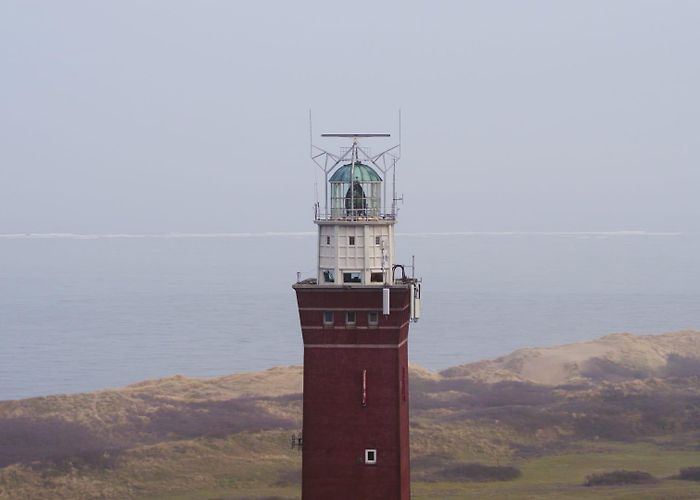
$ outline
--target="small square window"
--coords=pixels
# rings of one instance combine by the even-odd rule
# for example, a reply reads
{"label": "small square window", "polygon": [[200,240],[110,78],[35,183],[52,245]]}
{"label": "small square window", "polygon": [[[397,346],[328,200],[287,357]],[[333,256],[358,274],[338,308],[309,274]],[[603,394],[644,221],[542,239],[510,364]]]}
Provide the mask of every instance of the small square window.
{"label": "small square window", "polygon": [[333,283],[335,282],[334,275],[334,271],[332,270],[324,270],[323,272],[324,282],[329,283]]}
{"label": "small square window", "polygon": [[326,245],[330,245],[330,238],[331,240],[330,236],[326,236]]}
{"label": "small square window", "polygon": [[354,246],[355,244],[355,236],[349,236],[349,244],[350,246]]}
{"label": "small square window", "polygon": [[346,324],[349,325],[355,325],[356,323],[356,313],[353,311],[349,312],[346,312]]}
{"label": "small square window", "polygon": [[331,311],[324,311],[323,316],[323,324],[326,325],[333,325],[334,323],[334,313]]}
{"label": "small square window", "polygon": [[378,312],[374,311],[368,313],[368,325],[373,326],[379,325],[378,324],[379,320],[379,316]]}
{"label": "small square window", "polygon": [[366,449],[365,452],[365,464],[373,465],[377,463],[377,450],[375,449]]}
{"label": "small square window", "polygon": [[382,283],[384,280],[384,274],[381,272],[372,272],[371,275],[371,282],[376,283]]}
{"label": "small square window", "polygon": [[375,239],[375,245],[380,245],[381,243],[381,238],[380,236],[376,236]]}

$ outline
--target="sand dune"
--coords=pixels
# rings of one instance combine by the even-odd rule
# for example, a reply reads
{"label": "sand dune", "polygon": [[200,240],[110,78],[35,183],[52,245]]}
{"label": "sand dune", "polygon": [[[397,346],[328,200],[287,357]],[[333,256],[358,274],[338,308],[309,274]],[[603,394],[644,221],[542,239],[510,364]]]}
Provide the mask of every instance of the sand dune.
{"label": "sand dune", "polygon": [[[164,498],[171,494],[184,498],[257,498],[264,490],[266,497],[298,498],[300,453],[289,446],[289,436],[302,430],[302,366],[291,366],[213,378],[168,377],[110,390],[0,402],[0,498]],[[431,492],[436,478],[455,480],[449,472],[476,462],[491,464],[525,463],[567,450],[582,454],[604,439],[629,448],[640,440],[659,439],[693,447],[700,432],[700,332],[686,331],[653,336],[617,334],[578,344],[522,349],[500,358],[456,367],[438,373],[413,365],[410,370],[412,471],[416,484]],[[599,470],[599,461],[608,451],[596,448],[596,455],[581,467],[585,473]],[[680,464],[695,465],[696,448],[683,449]],[[558,494],[559,479],[553,478],[548,491]],[[636,461],[636,449],[631,447],[628,459]],[[659,472],[669,475],[674,468],[660,467]],[[654,453],[673,453],[660,446]],[[580,477],[564,478],[578,485]],[[663,454],[658,457],[659,465],[666,462]]]}
{"label": "sand dune", "polygon": [[496,359],[461,365],[441,372],[444,377],[464,377],[490,383],[508,380],[550,385],[558,385],[591,380],[609,380],[616,381],[622,378],[636,378],[646,376],[663,376],[674,370],[700,359],[700,331],[681,331],[666,334],[641,336],[624,333],[613,334],[588,342],[548,347],[525,348]]}

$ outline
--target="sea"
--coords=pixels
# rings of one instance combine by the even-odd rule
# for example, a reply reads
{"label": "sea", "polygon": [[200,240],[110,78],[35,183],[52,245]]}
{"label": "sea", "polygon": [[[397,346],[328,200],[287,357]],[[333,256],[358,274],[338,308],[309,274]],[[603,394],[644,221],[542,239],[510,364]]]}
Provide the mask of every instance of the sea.
{"label": "sea", "polygon": [[[176,375],[209,377],[302,363],[303,350],[293,286],[299,272],[304,277],[314,276],[316,237],[311,233],[160,234],[148,235],[0,234],[0,400],[119,387],[139,381]],[[700,329],[700,234],[625,231],[542,233],[511,232],[407,233],[397,235],[397,263],[411,264],[415,255],[415,276],[422,279],[423,318],[411,326],[409,354],[411,363],[433,370],[504,355],[519,348],[586,341],[612,333],[654,334],[685,329]]]}

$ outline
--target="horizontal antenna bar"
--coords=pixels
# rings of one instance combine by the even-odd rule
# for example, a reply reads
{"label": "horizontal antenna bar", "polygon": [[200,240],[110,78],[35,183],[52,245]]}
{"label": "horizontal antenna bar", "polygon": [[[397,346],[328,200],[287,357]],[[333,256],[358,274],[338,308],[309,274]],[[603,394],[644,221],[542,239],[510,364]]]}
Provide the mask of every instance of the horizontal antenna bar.
{"label": "horizontal antenna bar", "polygon": [[343,137],[347,138],[358,137],[390,137],[390,134],[386,133],[325,133],[320,135],[323,137]]}

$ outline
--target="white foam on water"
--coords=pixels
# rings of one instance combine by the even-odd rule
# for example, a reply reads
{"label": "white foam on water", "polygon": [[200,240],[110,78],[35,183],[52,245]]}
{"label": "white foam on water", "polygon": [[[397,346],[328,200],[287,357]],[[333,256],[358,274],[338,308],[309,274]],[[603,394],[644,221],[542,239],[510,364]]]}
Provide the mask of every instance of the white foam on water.
{"label": "white foam on water", "polygon": [[639,237],[680,236],[685,233],[679,232],[653,232],[638,230],[626,230],[622,231],[570,231],[560,232],[538,231],[494,231],[472,232],[425,232],[403,233],[397,233],[397,235],[404,236],[432,237],[435,236],[492,236],[496,237],[525,236],[544,236],[571,237],[580,238],[599,237],[603,238],[612,237]]}
{"label": "white foam on water", "polygon": [[[301,236],[312,236],[317,233],[313,231],[285,232],[268,231],[268,232],[212,233],[133,233],[10,233],[0,234],[0,239],[64,239],[83,240],[106,239],[183,239],[206,238],[255,238]],[[398,236],[430,237],[435,236],[491,236],[496,237],[535,236],[589,238],[626,237],[658,237],[683,236],[683,232],[654,232],[639,230],[624,230],[622,231],[570,231],[560,232],[538,231],[464,231],[442,232],[413,232],[397,233]]]}
{"label": "white foam on water", "polygon": [[315,235],[315,232],[265,232],[255,233],[247,232],[245,233],[164,233],[142,234],[112,233],[96,233],[92,234],[76,233],[12,233],[0,234],[0,239],[63,239],[84,240],[107,239],[183,239],[206,238],[253,238],[276,237],[301,236],[308,236]]}

